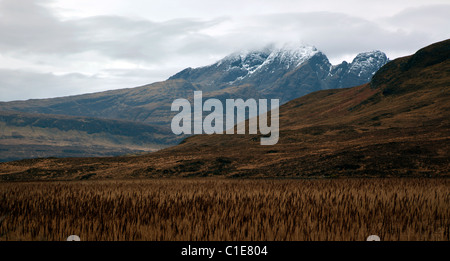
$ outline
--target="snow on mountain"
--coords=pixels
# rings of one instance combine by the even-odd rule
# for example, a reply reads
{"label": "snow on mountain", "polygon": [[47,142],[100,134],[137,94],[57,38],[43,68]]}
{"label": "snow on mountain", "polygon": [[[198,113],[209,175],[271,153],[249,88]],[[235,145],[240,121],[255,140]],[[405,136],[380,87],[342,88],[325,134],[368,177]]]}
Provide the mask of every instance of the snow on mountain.
{"label": "snow on mountain", "polygon": [[214,64],[197,68],[188,68],[172,76],[168,80],[182,79],[194,84],[206,92],[223,91],[231,87],[230,91],[234,92],[239,89],[253,95],[262,95],[266,97],[278,97],[285,102],[317,90],[352,87],[369,82],[371,78],[378,69],[388,61],[386,55],[379,51],[375,51],[358,54],[351,63],[344,62],[338,65],[331,65],[326,55],[313,46],[289,44],[280,47],[272,45],[258,50],[249,50],[237,52],[227,56]]}
{"label": "snow on mountain", "polygon": [[[273,64],[284,67],[286,70],[293,69],[297,67],[317,53],[319,51],[313,46],[308,46],[302,45],[298,46],[290,45],[285,45],[284,47],[278,48],[271,46],[261,50],[243,51],[231,54],[220,61],[216,63],[216,68],[223,64],[227,64],[228,66],[227,71],[237,68],[243,69],[247,71],[247,75],[250,75],[258,71],[262,71],[265,68]],[[241,75],[240,79],[245,78]]]}
{"label": "snow on mountain", "polygon": [[373,51],[369,52],[366,52],[358,54],[353,60],[350,66],[349,71],[351,73],[356,73],[359,75],[357,76],[366,75],[372,75],[377,71],[373,69],[375,68],[378,69],[388,61],[387,57],[383,52],[379,51]]}

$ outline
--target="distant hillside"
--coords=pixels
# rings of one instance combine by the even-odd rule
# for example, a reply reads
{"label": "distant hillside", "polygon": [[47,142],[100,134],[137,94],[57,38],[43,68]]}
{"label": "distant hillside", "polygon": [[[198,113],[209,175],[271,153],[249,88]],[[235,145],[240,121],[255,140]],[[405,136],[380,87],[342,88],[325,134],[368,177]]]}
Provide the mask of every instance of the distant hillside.
{"label": "distant hillside", "polygon": [[33,113],[76,116],[90,117],[108,119],[115,119],[157,124],[167,123],[171,118],[170,113],[170,105],[176,98],[192,96],[193,92],[199,88],[188,82],[183,80],[174,80],[172,81],[159,82],[140,87],[108,91],[96,93],[47,99],[41,99],[21,101],[5,102],[0,102],[0,111],[17,111],[29,113]]}
{"label": "distant hillside", "polygon": [[133,154],[154,151],[165,147],[169,144],[174,145],[178,143],[181,138],[172,134],[170,129],[136,122],[81,117],[41,114],[34,114],[15,112],[0,112],[0,161],[15,160],[25,158],[48,157],[85,157]]}
{"label": "distant hillside", "polygon": [[142,156],[101,158],[24,160],[0,164],[0,179],[5,180],[35,180],[125,178],[176,177],[202,177],[207,176],[236,177],[287,177],[312,178],[337,177],[450,177],[450,39],[421,49],[414,55],[397,59],[388,63],[377,72],[370,83],[351,88],[318,91],[289,102],[280,107],[280,141],[274,146],[260,146],[260,135],[198,135],[189,137],[179,145]]}

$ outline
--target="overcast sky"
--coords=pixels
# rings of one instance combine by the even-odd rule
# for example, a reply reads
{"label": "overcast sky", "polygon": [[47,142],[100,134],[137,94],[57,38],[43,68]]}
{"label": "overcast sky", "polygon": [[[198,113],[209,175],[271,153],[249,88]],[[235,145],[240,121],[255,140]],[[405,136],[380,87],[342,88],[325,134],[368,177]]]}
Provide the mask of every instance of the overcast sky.
{"label": "overcast sky", "polygon": [[0,101],[55,97],[114,89],[134,87],[163,80],[187,67],[196,67],[210,64],[235,51],[257,48],[272,43],[285,43],[290,42],[313,45],[326,54],[334,65],[346,59],[349,63],[358,52],[381,50],[391,59],[414,53],[418,49],[432,43],[450,38],[450,0],[380,0],[372,1],[350,0],[343,1],[321,0],[166,0],[0,0]]}

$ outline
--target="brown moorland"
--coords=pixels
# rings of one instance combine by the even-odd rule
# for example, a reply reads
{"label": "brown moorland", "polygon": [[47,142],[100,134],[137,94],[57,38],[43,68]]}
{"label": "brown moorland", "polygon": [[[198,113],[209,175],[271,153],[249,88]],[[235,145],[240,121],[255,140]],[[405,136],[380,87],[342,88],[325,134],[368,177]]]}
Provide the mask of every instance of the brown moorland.
{"label": "brown moorland", "polygon": [[450,241],[450,214],[449,179],[410,178],[368,179],[344,179],[284,180],[272,179],[258,180],[252,179],[181,178],[177,179],[115,180],[57,182],[0,182],[0,241],[30,240],[35,241],[64,241],[69,235],[76,234],[84,241],[214,241],[218,240],[231,241],[336,241],[349,240],[364,241],[370,235],[376,234],[384,241]]}

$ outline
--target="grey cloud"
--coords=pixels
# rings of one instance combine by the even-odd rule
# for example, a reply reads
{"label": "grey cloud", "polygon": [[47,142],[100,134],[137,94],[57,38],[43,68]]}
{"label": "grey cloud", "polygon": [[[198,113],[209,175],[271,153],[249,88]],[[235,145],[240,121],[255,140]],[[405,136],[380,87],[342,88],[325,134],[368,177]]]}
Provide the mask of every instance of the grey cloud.
{"label": "grey cloud", "polygon": [[[0,9],[4,15],[0,19],[0,33],[2,37],[0,44],[0,50],[13,53],[18,56],[31,54],[60,56],[92,51],[109,58],[140,62],[156,65],[189,58],[198,59],[202,56],[225,55],[229,52],[253,46],[260,47],[269,43],[295,41],[314,45],[330,56],[343,56],[369,50],[378,49],[388,52],[408,52],[433,41],[450,27],[450,21],[446,16],[450,10],[450,5],[430,6],[408,9],[392,17],[385,18],[380,23],[340,13],[322,12],[273,14],[236,18],[218,18],[210,20],[188,19],[178,19],[162,22],[155,22],[116,16],[99,16],[75,20],[61,21],[42,5],[43,1],[23,0],[2,0],[0,4]],[[214,30],[215,26],[228,24],[231,28],[223,34],[212,36],[202,32],[206,29]]]}
{"label": "grey cloud", "polygon": [[[111,69],[103,70],[98,74],[92,76],[79,73],[72,73],[60,75],[56,75],[52,73],[42,73],[33,71],[23,70],[0,69],[0,102],[5,101],[20,100],[36,98],[47,98],[81,94],[114,89],[127,88],[141,86],[161,80],[161,75],[167,77],[180,68],[161,68],[159,69]],[[107,77],[101,77],[102,74],[107,75]]]}
{"label": "grey cloud", "polygon": [[[431,37],[423,31],[406,30],[399,26],[392,28],[386,27],[379,23],[360,18],[338,13],[322,12],[313,12],[309,13],[295,13],[277,14],[257,16],[248,21],[248,27],[244,26],[230,34],[223,36],[222,42],[230,42],[234,39],[242,46],[251,45],[251,42],[282,42],[291,41],[314,45],[325,53],[328,57],[339,57],[353,55],[359,52],[374,50],[381,50],[388,53],[410,53],[417,50],[417,43],[421,43],[424,46],[433,42]],[[410,23],[409,27],[414,27],[414,23]]]}
{"label": "grey cloud", "polygon": [[414,42],[408,42],[404,41],[404,43],[408,44],[414,48],[420,48],[433,42],[444,40],[450,36],[450,21],[449,17],[450,11],[450,5],[431,5],[429,6],[424,6],[416,8],[409,8],[391,17],[387,17],[384,21],[385,25],[395,27],[412,34],[420,34],[424,37],[419,38]]}
{"label": "grey cloud", "polygon": [[426,31],[432,33],[449,33],[450,19],[448,19],[450,12],[450,5],[431,5],[429,6],[425,6],[413,8],[408,8],[397,14],[393,16],[386,19],[388,23],[397,26],[409,28],[413,25],[415,30]]}
{"label": "grey cloud", "polygon": [[139,60],[149,62],[158,62],[168,57],[185,51],[184,43],[191,43],[208,37],[201,34],[200,31],[221,22],[222,18],[204,21],[197,19],[178,19],[157,23],[146,20],[137,20],[116,16],[99,16],[75,20],[61,21],[45,7],[41,5],[44,1],[22,0],[2,0],[0,4],[0,12],[4,15],[0,16],[0,33],[2,37],[0,43],[0,51],[12,53],[17,56],[27,56],[31,54],[44,55],[70,55],[90,51],[95,51],[112,59]]}
{"label": "grey cloud", "polygon": [[23,100],[33,98],[48,98],[52,97],[72,95],[102,90],[103,88],[110,87],[118,87],[108,79],[103,79],[97,76],[89,76],[77,73],[74,73],[62,75],[57,75],[50,73],[45,73],[33,72],[22,70],[16,70],[0,69],[0,101]]}
{"label": "grey cloud", "polygon": [[122,83],[122,84],[126,83],[127,86],[121,86],[124,87],[132,87],[149,84],[161,80],[161,75],[165,79],[173,75],[173,71],[178,71],[185,68],[176,68],[172,67],[168,68],[164,67],[153,69],[107,69],[100,72],[107,75],[111,75],[111,78],[115,79],[117,83]]}
{"label": "grey cloud", "polygon": [[35,52],[40,53],[64,53],[82,50],[79,44],[74,39],[77,28],[69,23],[60,21],[47,9],[39,4],[47,1],[21,0],[4,0],[0,2],[0,36],[1,34],[0,47],[3,52],[10,52],[12,51],[24,53],[31,53]]}
{"label": "grey cloud", "polygon": [[110,57],[129,60],[139,60],[149,62],[158,62],[167,58],[185,52],[185,43],[197,42],[197,39],[206,39],[209,37],[199,32],[202,30],[218,23],[223,19],[208,21],[201,21],[194,19],[179,19],[158,23],[142,20],[133,20],[122,17],[110,17],[104,16],[84,19],[80,21],[75,21],[79,25],[83,25],[86,29],[84,33],[86,43],[90,48]]}
{"label": "grey cloud", "polygon": [[[448,37],[450,5],[424,6],[420,8],[411,8],[392,16],[371,20],[346,14],[329,12],[282,13],[248,16],[244,15],[206,19],[188,18],[158,22],[142,19],[135,19],[119,16],[100,16],[68,20],[60,20],[46,4],[50,1],[40,0],[0,0],[0,53],[4,56],[8,56],[26,61],[38,68],[37,64],[42,64],[49,68],[67,67],[74,68],[79,64],[95,64],[99,75],[67,74],[58,76],[50,73],[31,72],[27,70],[14,70],[0,69],[0,100],[51,97],[124,87],[131,87],[162,80],[188,66],[199,66],[214,62],[211,57],[218,60],[231,52],[243,49],[258,48],[271,43],[298,42],[314,45],[330,58],[353,56],[360,52],[377,49],[390,54],[409,54],[424,46]],[[128,61],[127,68],[134,64],[143,64],[146,69],[104,69],[96,57],[103,63],[122,61]],[[0,64],[4,68],[8,68],[8,64]]]}

